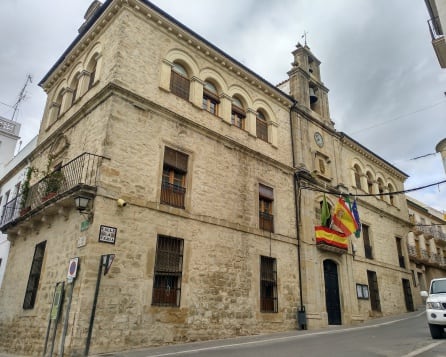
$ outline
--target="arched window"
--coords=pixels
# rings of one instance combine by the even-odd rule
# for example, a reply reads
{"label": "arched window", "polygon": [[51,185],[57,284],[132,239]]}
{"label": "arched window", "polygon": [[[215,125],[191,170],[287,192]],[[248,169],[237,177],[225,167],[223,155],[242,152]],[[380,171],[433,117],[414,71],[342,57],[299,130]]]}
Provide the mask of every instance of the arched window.
{"label": "arched window", "polygon": [[72,90],[72,97],[71,104],[72,106],[75,102],[76,101],[79,87],[79,74],[76,74],[70,86],[70,87]]}
{"label": "arched window", "polygon": [[260,139],[264,141],[268,142],[268,129],[267,120],[263,112],[259,110],[257,113],[256,118],[256,136]]}
{"label": "arched window", "polygon": [[360,189],[362,188],[361,185],[361,179],[362,171],[359,165],[355,164],[354,167],[355,187]]}
{"label": "arched window", "polygon": [[88,90],[92,88],[95,82],[96,78],[97,60],[93,58],[92,58],[89,63],[86,70],[89,72],[89,79],[88,86]]}
{"label": "arched window", "polygon": [[371,173],[369,172],[368,171],[366,175],[367,177],[367,185],[368,193],[373,194],[373,178]]}
{"label": "arched window", "polygon": [[47,129],[51,126],[57,121],[61,114],[61,109],[63,97],[64,90],[63,88],[58,91],[56,96],[51,105],[48,112]]}
{"label": "arched window", "polygon": [[395,205],[395,198],[393,194],[391,193],[394,192],[394,189],[392,185],[390,184],[388,184],[388,190],[390,194],[389,195],[390,203],[391,205]]}
{"label": "arched window", "polygon": [[218,115],[218,105],[220,102],[217,89],[213,84],[207,81],[204,83],[203,94],[202,108],[215,115]]}
{"label": "arched window", "polygon": [[242,104],[240,100],[233,96],[232,101],[232,102],[231,123],[241,129],[245,129],[245,122],[246,114]]}
{"label": "arched window", "polygon": [[381,178],[378,178],[377,182],[378,184],[378,188],[379,194],[381,194],[379,198],[382,200],[384,200],[384,195],[382,195],[384,192],[384,184]]}
{"label": "arched window", "polygon": [[186,100],[189,100],[190,82],[186,69],[181,65],[175,62],[173,68],[172,66],[170,85],[170,91],[174,94]]}

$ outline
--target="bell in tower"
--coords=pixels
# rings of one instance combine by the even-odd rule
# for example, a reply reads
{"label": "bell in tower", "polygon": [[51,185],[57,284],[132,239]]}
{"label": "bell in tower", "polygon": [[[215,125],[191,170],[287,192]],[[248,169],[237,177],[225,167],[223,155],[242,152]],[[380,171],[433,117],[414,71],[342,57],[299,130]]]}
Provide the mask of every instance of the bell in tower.
{"label": "bell in tower", "polygon": [[318,99],[318,98],[315,93],[315,89],[314,88],[310,86],[309,88],[310,104],[310,105],[316,103]]}

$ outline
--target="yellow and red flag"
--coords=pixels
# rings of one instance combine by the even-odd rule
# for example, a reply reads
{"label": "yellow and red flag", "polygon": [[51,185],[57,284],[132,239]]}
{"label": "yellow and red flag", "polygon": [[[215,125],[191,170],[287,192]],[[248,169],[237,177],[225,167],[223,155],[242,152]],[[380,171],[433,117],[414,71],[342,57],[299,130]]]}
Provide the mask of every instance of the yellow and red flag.
{"label": "yellow and red flag", "polygon": [[332,246],[347,250],[348,248],[348,241],[347,237],[344,233],[338,232],[327,227],[321,226],[315,226],[316,242],[318,244],[324,243]]}
{"label": "yellow and red flag", "polygon": [[342,197],[340,197],[335,207],[334,212],[332,219],[333,224],[335,224],[346,236],[350,235],[358,229],[358,224],[353,215],[351,211]]}

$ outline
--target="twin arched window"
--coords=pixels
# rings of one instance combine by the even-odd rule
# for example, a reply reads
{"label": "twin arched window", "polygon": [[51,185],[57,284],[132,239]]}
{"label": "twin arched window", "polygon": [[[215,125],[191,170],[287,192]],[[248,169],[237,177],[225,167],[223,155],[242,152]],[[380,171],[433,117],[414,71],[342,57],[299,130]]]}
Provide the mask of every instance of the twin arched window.
{"label": "twin arched window", "polygon": [[[385,200],[385,195],[383,195],[387,188],[389,199],[389,203],[395,207],[395,196],[391,193],[396,191],[392,184],[385,185],[385,184],[382,178],[379,178],[376,180],[378,189],[379,199]],[[356,188],[361,188],[361,181],[362,171],[359,165],[355,164],[353,167],[354,171],[354,175],[355,183]],[[365,176],[367,181],[367,192],[370,194],[375,194],[374,189],[374,181],[372,173],[369,171],[367,171]]]}
{"label": "twin arched window", "polygon": [[[191,83],[189,66],[185,65],[182,61],[178,62],[174,61],[171,65],[170,74],[170,79],[169,88],[171,93],[188,101],[196,102],[200,98],[190,97],[190,93]],[[220,87],[213,80],[209,79],[203,82],[203,92],[201,108],[216,116],[226,115],[226,106],[222,109],[225,111],[220,113]],[[243,130],[247,130],[248,125],[246,121],[248,117],[243,99],[237,94],[232,97],[231,110],[231,116],[223,119],[231,121],[231,124]],[[270,142],[269,133],[269,127],[270,123],[264,110],[259,109],[256,114],[255,136],[263,141]],[[254,128],[250,124],[248,128]]]}
{"label": "twin arched window", "polygon": [[93,87],[97,80],[97,74],[98,58],[101,57],[97,54],[91,58],[88,64],[83,71],[78,71],[74,76],[72,80],[68,85],[68,88],[65,87],[60,89],[56,94],[50,108],[48,123],[48,127],[50,126],[67,110],[84,94]]}

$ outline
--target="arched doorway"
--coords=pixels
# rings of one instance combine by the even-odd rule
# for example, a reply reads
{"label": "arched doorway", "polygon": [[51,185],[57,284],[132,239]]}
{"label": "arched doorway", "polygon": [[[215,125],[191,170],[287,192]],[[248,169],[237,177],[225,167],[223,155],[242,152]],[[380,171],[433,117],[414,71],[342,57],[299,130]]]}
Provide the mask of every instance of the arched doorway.
{"label": "arched doorway", "polygon": [[338,274],[337,265],[334,261],[330,260],[325,260],[323,264],[324,266],[325,292],[326,304],[326,308],[328,316],[328,325],[339,325],[342,323],[341,318],[341,309],[340,304],[339,289]]}

